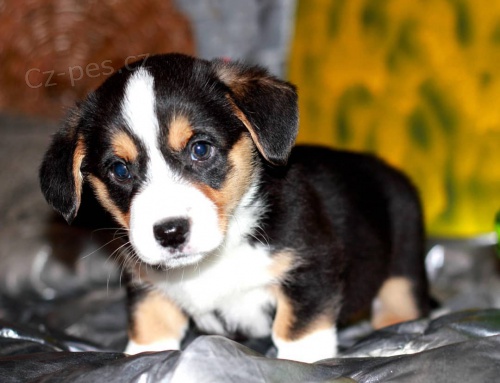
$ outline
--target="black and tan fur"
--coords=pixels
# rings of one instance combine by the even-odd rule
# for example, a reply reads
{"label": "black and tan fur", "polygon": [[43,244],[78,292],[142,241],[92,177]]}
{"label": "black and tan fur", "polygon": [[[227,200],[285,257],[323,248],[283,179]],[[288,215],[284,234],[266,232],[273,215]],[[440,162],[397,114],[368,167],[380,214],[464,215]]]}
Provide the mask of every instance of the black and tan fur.
{"label": "black and tan fur", "polygon": [[[296,352],[293,345],[306,345],[313,334],[336,334],[328,330],[372,310],[373,323],[378,327],[427,315],[427,286],[423,258],[423,226],[418,194],[405,176],[372,156],[305,146],[292,148],[298,129],[297,96],[293,86],[270,75],[262,68],[220,61],[205,61],[181,55],[154,56],[114,75],[76,107],[55,137],[43,161],[40,172],[42,190],[48,202],[70,222],[79,210],[83,183],[88,183],[104,208],[126,229],[134,230],[142,212],[131,208],[153,181],[153,154],[137,126],[132,127],[133,111],[128,118],[124,105],[132,105],[133,92],[126,85],[138,80],[140,70],[146,80],[153,79],[154,111],[152,119],[158,122],[158,133],[154,141],[172,179],[169,184],[189,191],[203,203],[213,206],[214,233],[221,233],[221,244],[206,252],[190,254],[191,230],[197,218],[181,217],[169,228],[177,232],[175,239],[166,234],[151,268],[141,267],[148,255],[140,252],[140,236],[132,242],[137,245],[136,267],[132,269],[130,334],[133,344],[156,349],[180,342],[190,317],[201,326],[229,336],[236,333],[251,336],[272,335],[278,347],[278,355],[307,361],[335,355],[335,341],[325,343],[325,350]],[[264,265],[251,271],[259,282],[254,286],[251,277],[241,284],[244,311],[256,316],[262,325],[253,327],[219,302],[238,301],[238,280],[228,282],[231,272],[246,274],[238,267],[251,269],[253,257]],[[207,293],[200,300],[212,300],[208,312],[203,311],[204,303],[195,301],[196,282],[207,280]],[[212,150],[208,159],[193,158],[194,145],[201,142]],[[189,274],[191,263],[188,258],[197,256],[199,276]],[[211,261],[228,274],[211,274]],[[177,281],[180,270],[187,270],[184,282]],[[116,163],[126,166],[127,178],[116,177],[124,171]],[[178,192],[178,204],[187,203]],[[240,263],[237,257],[240,250],[245,254]],[[216,283],[228,288],[217,291]]]}

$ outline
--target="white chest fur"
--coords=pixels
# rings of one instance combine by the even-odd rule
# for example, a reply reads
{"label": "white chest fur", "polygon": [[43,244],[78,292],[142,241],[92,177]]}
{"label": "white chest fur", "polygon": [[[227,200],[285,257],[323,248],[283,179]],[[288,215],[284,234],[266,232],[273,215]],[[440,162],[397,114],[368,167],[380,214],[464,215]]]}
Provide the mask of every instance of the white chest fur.
{"label": "white chest fur", "polygon": [[245,241],[236,246],[227,245],[220,251],[211,255],[197,265],[161,272],[156,272],[152,275],[148,273],[154,284],[165,292],[174,302],[185,310],[193,319],[199,328],[210,333],[224,334],[238,330],[247,335],[256,337],[269,335],[271,330],[271,319],[269,313],[270,309],[275,305],[275,300],[269,289],[269,285],[275,281],[270,269],[272,262],[268,247],[263,245],[253,246]]}

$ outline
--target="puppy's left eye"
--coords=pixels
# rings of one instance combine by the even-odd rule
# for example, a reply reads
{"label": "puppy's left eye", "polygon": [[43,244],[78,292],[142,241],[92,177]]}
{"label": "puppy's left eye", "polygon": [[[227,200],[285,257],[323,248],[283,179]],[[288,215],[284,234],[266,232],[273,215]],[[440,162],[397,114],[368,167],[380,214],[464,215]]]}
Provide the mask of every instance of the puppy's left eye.
{"label": "puppy's left eye", "polygon": [[118,180],[121,181],[125,181],[131,179],[131,174],[126,164],[122,162],[118,161],[113,164],[111,168],[111,172],[114,177]]}
{"label": "puppy's left eye", "polygon": [[212,156],[213,151],[213,147],[209,143],[202,141],[197,141],[199,142],[194,142],[191,147],[191,158],[196,161],[204,161],[208,159]]}

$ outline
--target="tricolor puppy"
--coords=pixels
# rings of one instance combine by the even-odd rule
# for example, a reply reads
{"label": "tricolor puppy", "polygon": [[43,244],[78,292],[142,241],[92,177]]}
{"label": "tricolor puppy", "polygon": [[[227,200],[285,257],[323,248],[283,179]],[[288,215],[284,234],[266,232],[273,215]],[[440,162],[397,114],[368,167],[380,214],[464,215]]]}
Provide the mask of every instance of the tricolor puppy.
{"label": "tricolor puppy", "polygon": [[404,176],[371,156],[310,147],[293,147],[298,128],[297,97],[294,86],[269,75],[264,69],[219,61],[207,61],[176,54],[152,56],[114,74],[75,108],[47,151],[40,171],[41,187],[48,202],[70,222],[78,212],[83,184],[88,182],[103,207],[127,230],[134,251],[131,270],[130,340],[126,351],[130,353],[179,348],[190,318],[204,333],[256,337],[272,336],[280,357],[309,362],[336,355],[336,326],[371,310],[375,327],[416,318],[427,313],[427,288],[423,259],[423,229],[419,203],[415,190]]}

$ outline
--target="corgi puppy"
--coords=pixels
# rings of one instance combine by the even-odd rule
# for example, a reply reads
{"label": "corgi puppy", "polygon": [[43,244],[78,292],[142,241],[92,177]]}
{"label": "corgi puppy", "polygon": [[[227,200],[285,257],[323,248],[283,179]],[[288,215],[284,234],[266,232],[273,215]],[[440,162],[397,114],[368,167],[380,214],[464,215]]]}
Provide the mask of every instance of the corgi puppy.
{"label": "corgi puppy", "polygon": [[296,87],[271,75],[263,68],[218,60],[209,61],[178,54],[150,56],[118,71],[73,108],[48,149],[40,169],[41,189],[47,201],[71,223],[79,209],[83,185],[88,183],[100,203],[128,233],[133,252],[127,255],[130,275],[130,321],[128,353],[179,348],[190,319],[202,332],[227,336],[272,337],[279,358],[310,362],[336,356],[338,326],[369,312],[376,328],[428,314],[427,280],[424,265],[424,235],[421,209],[416,190],[404,175],[372,156],[309,146],[293,147],[299,126]]}

